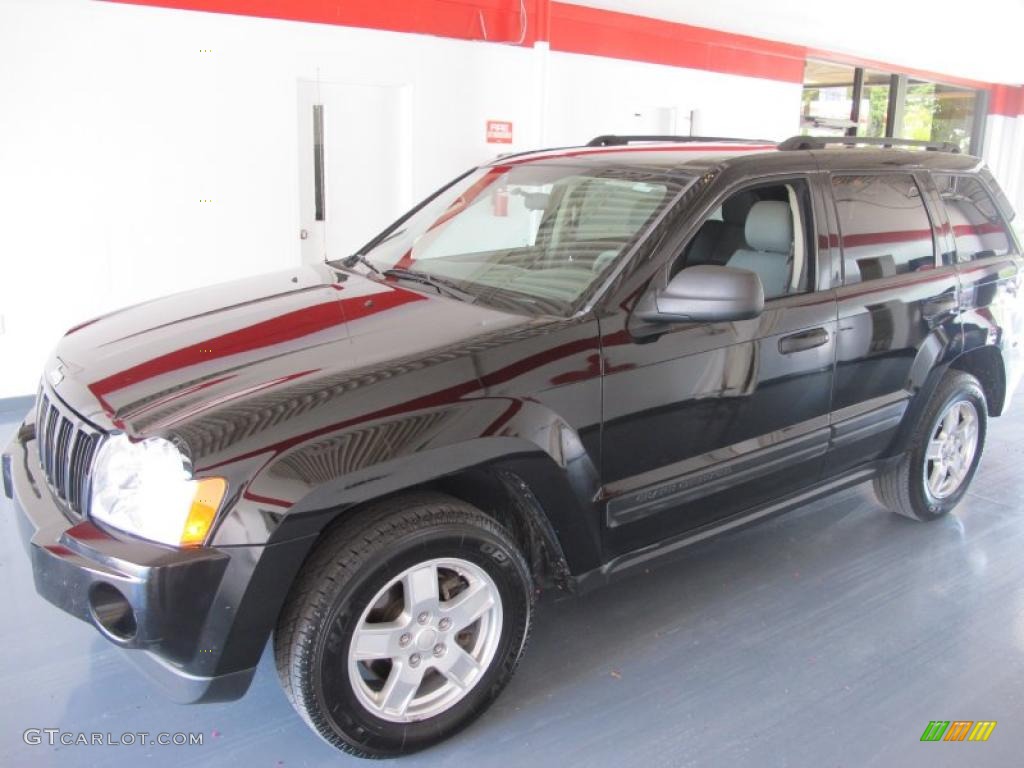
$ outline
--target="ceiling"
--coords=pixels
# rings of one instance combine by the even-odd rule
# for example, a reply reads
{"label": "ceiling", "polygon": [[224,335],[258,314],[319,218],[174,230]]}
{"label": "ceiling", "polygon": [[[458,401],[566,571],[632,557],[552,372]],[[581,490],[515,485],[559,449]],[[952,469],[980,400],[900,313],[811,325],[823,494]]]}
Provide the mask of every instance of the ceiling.
{"label": "ceiling", "polygon": [[1024,26],[1024,0],[928,0],[860,0],[853,2],[790,0],[596,0],[578,0],[578,4],[780,41],[842,54],[971,79],[1017,85],[1024,83],[1024,58],[1019,54]]}

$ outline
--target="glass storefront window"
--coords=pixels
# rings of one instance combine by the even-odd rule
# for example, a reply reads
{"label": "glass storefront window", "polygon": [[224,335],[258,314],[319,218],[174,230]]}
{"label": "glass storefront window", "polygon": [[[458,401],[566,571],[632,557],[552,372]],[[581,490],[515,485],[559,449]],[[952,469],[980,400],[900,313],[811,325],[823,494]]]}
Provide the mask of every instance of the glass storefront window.
{"label": "glass storefront window", "polygon": [[917,80],[909,80],[904,105],[902,125],[897,133],[898,137],[919,140],[950,142],[960,147],[963,152],[970,151],[977,97],[972,90]]}
{"label": "glass storefront window", "polygon": [[882,137],[886,136],[886,130],[891,78],[890,74],[874,71],[865,71],[857,135],[868,137]]}
{"label": "glass storefront window", "polygon": [[950,142],[960,147],[962,152],[981,151],[972,140],[978,103],[977,92],[970,89],[901,76],[895,78],[893,73],[854,67],[830,62],[808,60],[806,64],[801,109],[801,134],[827,136],[853,135],[879,138],[888,136],[927,141]]}
{"label": "glass storefront window", "polygon": [[851,122],[855,69],[849,66],[809,60],[806,65],[802,99],[801,132],[806,135],[823,136],[835,136],[844,135]]}

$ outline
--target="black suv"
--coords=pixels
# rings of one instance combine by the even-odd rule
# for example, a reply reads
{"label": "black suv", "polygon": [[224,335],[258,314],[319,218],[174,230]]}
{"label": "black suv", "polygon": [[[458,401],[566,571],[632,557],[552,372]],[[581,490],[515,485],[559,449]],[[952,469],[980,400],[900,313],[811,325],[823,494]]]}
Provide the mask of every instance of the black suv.
{"label": "black suv", "polygon": [[3,457],[4,487],[17,504],[40,595],[94,626],[180,701],[228,700],[244,694],[270,635],[285,693],[303,718],[330,744],[365,757],[422,749],[464,727],[500,693],[523,654],[539,587],[584,590],[698,541],[869,479],[888,508],[922,522],[944,516],[962,499],[980,460],[988,418],[1003,412],[1021,373],[1022,259],[1006,199],[980,161],[933,145],[799,137],[780,143],[605,135],[587,146],[507,156],[457,178],[348,258],[199,290],[112,313],[68,330],[49,360],[35,408]]}

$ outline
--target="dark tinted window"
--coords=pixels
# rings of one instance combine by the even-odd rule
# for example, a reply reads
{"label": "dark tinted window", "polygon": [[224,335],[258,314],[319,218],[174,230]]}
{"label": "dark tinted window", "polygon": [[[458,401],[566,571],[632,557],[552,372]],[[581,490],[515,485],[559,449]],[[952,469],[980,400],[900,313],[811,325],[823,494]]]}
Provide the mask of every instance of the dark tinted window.
{"label": "dark tinted window", "polygon": [[931,224],[914,177],[906,173],[832,177],[838,217],[844,266],[844,283],[849,284],[934,268],[935,262]]}
{"label": "dark tinted window", "polygon": [[944,175],[936,174],[934,178],[945,206],[955,239],[957,259],[962,262],[993,256],[1005,255],[1011,251],[1010,240],[1004,223],[991,197],[978,180],[969,176]]}
{"label": "dark tinted window", "polygon": [[802,178],[784,181],[746,188],[729,196],[708,216],[684,250],[673,270],[704,264],[717,264],[754,271],[760,276],[766,300],[809,291],[815,254],[807,245],[813,241],[807,236],[811,223],[808,185]]}

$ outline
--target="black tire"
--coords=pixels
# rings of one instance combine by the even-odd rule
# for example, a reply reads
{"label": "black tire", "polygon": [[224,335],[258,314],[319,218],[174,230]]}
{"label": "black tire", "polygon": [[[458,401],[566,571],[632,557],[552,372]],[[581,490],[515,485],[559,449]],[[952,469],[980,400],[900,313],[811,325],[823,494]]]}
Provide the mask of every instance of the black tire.
{"label": "black tire", "polygon": [[[909,448],[896,465],[874,479],[874,491],[879,500],[892,511],[908,518],[923,522],[935,520],[949,513],[959,502],[968,489],[982,456],[987,428],[987,404],[981,385],[975,377],[962,371],[949,370],[939,383],[912,432]],[[954,492],[942,498],[935,498],[929,490],[925,470],[925,451],[932,436],[938,428],[940,419],[949,408],[960,401],[966,401],[972,405],[976,413],[978,432],[976,449],[967,473]]]}
{"label": "black tire", "polygon": [[[534,591],[528,565],[506,529],[471,505],[440,494],[421,493],[376,503],[328,531],[303,566],[289,595],[274,635],[275,662],[286,695],[305,722],[332,746],[360,757],[382,758],[415,752],[443,740],[470,724],[493,702],[510,679],[525,648],[531,625]],[[349,676],[348,655],[354,629],[372,599],[396,576],[417,563],[444,557],[458,557],[482,568],[500,593],[502,622],[493,658],[467,693],[450,708],[434,716],[413,722],[393,722],[377,716],[359,700]]]}

